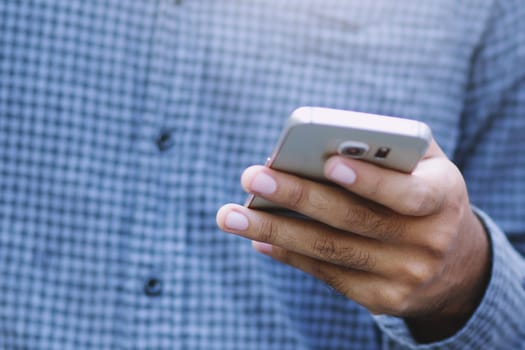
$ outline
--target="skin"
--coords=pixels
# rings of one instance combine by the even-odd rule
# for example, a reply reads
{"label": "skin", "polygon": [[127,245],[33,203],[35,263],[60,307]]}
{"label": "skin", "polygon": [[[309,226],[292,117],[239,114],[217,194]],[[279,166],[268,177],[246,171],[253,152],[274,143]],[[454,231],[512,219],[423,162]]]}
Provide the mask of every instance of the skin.
{"label": "skin", "polygon": [[386,314],[404,318],[416,339],[421,342],[431,342],[446,338],[457,332],[470,317],[482,298],[490,272],[490,252],[487,234],[471,208],[465,183],[460,172],[433,141],[427,153],[412,174],[400,173],[357,160],[338,156],[329,157],[325,165],[325,176],[339,186],[318,183],[260,166],[246,168],[240,180],[245,190],[312,218],[308,220],[281,216],[232,204],[225,205],[217,212],[217,223],[222,230],[250,239],[257,251],[312,275],[325,282],[347,297],[364,306],[374,314]]}

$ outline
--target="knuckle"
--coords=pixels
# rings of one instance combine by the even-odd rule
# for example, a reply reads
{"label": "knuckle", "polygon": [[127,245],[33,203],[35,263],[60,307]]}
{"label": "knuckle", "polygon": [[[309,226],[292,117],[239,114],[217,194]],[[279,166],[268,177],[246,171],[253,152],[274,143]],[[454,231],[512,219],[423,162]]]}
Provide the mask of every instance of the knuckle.
{"label": "knuckle", "polygon": [[372,258],[370,252],[362,250],[357,250],[353,248],[345,248],[341,255],[341,263],[347,267],[362,270],[371,270],[375,267],[375,262]]}
{"label": "knuckle", "polygon": [[344,224],[348,227],[359,227],[361,232],[365,233],[369,233],[369,231],[373,231],[377,228],[381,226],[377,216],[373,214],[373,212],[366,207],[358,207],[350,206],[345,208],[345,211],[342,219]]}
{"label": "knuckle", "polygon": [[326,237],[323,237],[315,240],[312,248],[315,254],[322,258],[326,259],[327,260],[332,260],[337,254],[336,244],[335,244],[334,240],[330,239]]}
{"label": "knuckle", "polygon": [[385,177],[383,176],[376,176],[372,179],[369,190],[369,195],[374,198],[380,196],[382,190],[385,186],[384,181],[385,183]]}
{"label": "knuckle", "polygon": [[436,197],[436,193],[430,186],[419,184],[410,189],[411,194],[409,198],[403,202],[403,207],[402,209],[405,214],[413,216],[420,216],[428,214],[434,211],[438,205],[438,201]]}
{"label": "knuckle", "polygon": [[316,256],[323,260],[331,262],[343,267],[362,270],[369,270],[376,264],[371,255],[368,251],[357,249],[351,246],[339,246],[335,240],[327,238],[320,238],[315,241],[312,248]]}
{"label": "knuckle", "polygon": [[273,247],[272,252],[273,257],[286,265],[295,266],[294,260],[289,250],[280,248],[278,247]]}
{"label": "knuckle", "polygon": [[321,277],[326,283],[338,291],[342,293],[344,293],[343,289],[345,288],[344,284],[340,278],[335,274],[325,274]]}
{"label": "knuckle", "polygon": [[434,258],[441,259],[445,258],[451,248],[453,244],[453,235],[448,232],[435,232],[427,238],[426,243],[426,247],[429,252]]}
{"label": "knuckle", "polygon": [[404,226],[402,222],[394,216],[389,214],[387,215],[379,214],[375,212],[367,210],[363,210],[357,215],[359,224],[362,228],[360,232],[367,236],[375,237],[381,241],[390,241],[398,239],[403,235],[404,230]]}
{"label": "knuckle", "polygon": [[470,205],[469,200],[467,195],[458,194],[452,198],[449,198],[446,203],[444,213],[446,215],[446,219],[449,227],[458,227],[465,216],[467,211],[466,209],[470,210]]}
{"label": "knuckle", "polygon": [[304,203],[308,201],[307,195],[307,191],[306,186],[300,183],[294,182],[288,186],[287,195],[287,201],[291,209],[298,209],[304,206]]}
{"label": "knuckle", "polygon": [[312,271],[313,271],[315,276],[326,283],[331,286],[334,286],[334,284],[337,284],[337,275],[333,273],[328,269],[327,269],[325,264],[319,261],[313,261]]}
{"label": "knuckle", "polygon": [[403,236],[404,229],[404,225],[402,225],[399,221],[395,220],[383,220],[378,221],[375,225],[374,229],[374,233],[378,238],[379,240],[384,241],[390,241],[397,240]]}
{"label": "knuckle", "polygon": [[404,265],[404,273],[405,279],[409,285],[416,287],[426,285],[436,278],[436,276],[438,273],[437,265],[432,262],[428,261],[423,262],[419,261],[413,261]]}
{"label": "knuckle", "polygon": [[401,316],[405,315],[409,312],[411,303],[411,294],[409,289],[403,286],[400,285],[396,286],[392,286],[389,288],[385,288],[379,291],[380,297],[379,295],[380,302],[386,312],[385,313],[396,316]]}
{"label": "knuckle", "polygon": [[354,293],[352,286],[349,284],[341,274],[336,272],[337,270],[327,268],[323,267],[326,265],[319,263],[316,268],[317,269],[316,273],[316,277],[325,282],[325,283],[336,291],[348,297],[352,297]]}
{"label": "knuckle", "polygon": [[349,298],[351,298],[355,296],[355,292],[354,290],[349,283],[347,283],[344,279],[338,278],[339,279],[334,279],[330,285],[337,291],[343,295]]}
{"label": "knuckle", "polygon": [[371,270],[375,267],[375,262],[372,258],[369,252],[361,250],[356,252],[355,250],[351,250],[350,253],[345,252],[342,257],[344,261],[348,262],[345,264],[350,264],[351,267],[360,270]]}
{"label": "knuckle", "polygon": [[278,231],[277,233],[278,228],[274,221],[272,220],[263,220],[260,226],[259,225],[258,236],[258,240],[262,242],[266,242],[271,243],[275,242],[275,238],[276,238]]}

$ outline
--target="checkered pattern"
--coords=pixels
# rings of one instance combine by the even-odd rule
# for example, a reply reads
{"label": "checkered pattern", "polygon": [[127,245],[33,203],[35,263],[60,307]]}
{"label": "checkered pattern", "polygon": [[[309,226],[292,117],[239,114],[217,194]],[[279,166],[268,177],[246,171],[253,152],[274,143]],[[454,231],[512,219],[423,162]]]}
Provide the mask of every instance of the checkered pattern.
{"label": "checkered pattern", "polygon": [[[431,0],[427,1],[353,0],[156,0],[24,0],[0,2],[0,349],[282,349],[516,349],[525,347],[525,315],[524,264],[525,235],[525,8],[520,0]],[[373,316],[313,278],[254,253],[247,241],[217,231],[214,216],[221,203],[245,200],[237,180],[244,166],[265,160],[288,113],[299,105],[316,105],[417,118],[430,124],[437,140],[463,170],[475,205],[492,217],[483,215],[493,243],[493,277],[482,304],[466,327],[452,339],[426,346],[415,344],[400,319]],[[161,295],[150,296],[144,286],[153,278],[161,282]],[[159,151],[157,139],[168,132],[170,147]]]}

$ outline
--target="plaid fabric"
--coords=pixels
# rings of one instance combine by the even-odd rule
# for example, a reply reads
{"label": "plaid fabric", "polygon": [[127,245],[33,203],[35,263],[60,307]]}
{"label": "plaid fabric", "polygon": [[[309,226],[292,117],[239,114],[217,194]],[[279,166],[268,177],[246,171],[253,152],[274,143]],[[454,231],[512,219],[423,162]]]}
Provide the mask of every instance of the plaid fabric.
{"label": "plaid fabric", "polygon": [[[428,1],[288,0],[219,1],[24,0],[0,2],[0,349],[394,349],[516,349],[525,347],[525,268],[522,255],[525,250],[525,7],[520,0],[432,0]],[[312,278],[254,253],[247,241],[217,231],[214,212],[222,203],[245,200],[237,180],[244,166],[265,160],[288,113],[299,105],[316,105],[417,118],[430,124],[437,140],[464,172],[474,204],[492,217],[483,215],[493,243],[493,277],[482,304],[466,327],[452,339],[426,346],[415,344],[400,319],[373,316]]]}

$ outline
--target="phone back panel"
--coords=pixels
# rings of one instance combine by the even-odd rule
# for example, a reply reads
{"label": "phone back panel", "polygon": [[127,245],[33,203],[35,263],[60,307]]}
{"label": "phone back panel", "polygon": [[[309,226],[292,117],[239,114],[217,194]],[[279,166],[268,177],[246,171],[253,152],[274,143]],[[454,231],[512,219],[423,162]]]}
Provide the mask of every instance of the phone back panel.
{"label": "phone back panel", "polygon": [[[423,123],[412,120],[346,111],[312,107],[302,107],[294,112],[288,120],[277,145],[267,163],[271,168],[319,181],[327,181],[323,174],[324,164],[328,157],[342,152],[341,145],[358,145],[363,153],[351,157],[358,158],[388,168],[403,172],[410,173],[427,150],[431,137],[430,129]],[[257,197],[252,197],[247,203],[250,208],[272,208],[276,205]]]}

